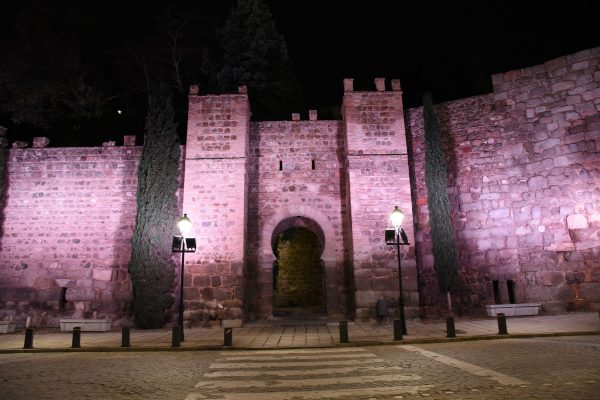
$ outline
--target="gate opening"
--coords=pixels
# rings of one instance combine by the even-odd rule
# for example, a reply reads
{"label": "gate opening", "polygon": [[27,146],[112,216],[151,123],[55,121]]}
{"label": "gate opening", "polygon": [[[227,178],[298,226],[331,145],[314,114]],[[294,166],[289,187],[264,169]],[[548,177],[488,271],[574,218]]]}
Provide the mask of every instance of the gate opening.
{"label": "gate opening", "polygon": [[293,226],[286,229],[274,238],[273,248],[276,258],[273,270],[273,315],[290,316],[304,314],[314,314],[325,313],[325,292],[324,269],[321,257],[323,250],[323,244],[319,237],[311,230],[305,227]]}

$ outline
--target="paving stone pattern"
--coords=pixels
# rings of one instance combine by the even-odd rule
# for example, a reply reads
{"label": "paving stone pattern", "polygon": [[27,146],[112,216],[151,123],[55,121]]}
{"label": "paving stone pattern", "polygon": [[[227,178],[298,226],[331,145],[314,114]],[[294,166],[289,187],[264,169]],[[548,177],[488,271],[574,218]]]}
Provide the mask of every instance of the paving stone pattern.
{"label": "paving stone pattern", "polygon": [[194,400],[199,399],[274,400],[329,399],[374,400],[419,399],[548,399],[587,400],[596,399],[600,384],[600,338],[596,336],[520,339],[412,345],[295,349],[176,352],[45,354],[0,354],[0,398],[13,400],[74,398],[83,399],[164,399]]}

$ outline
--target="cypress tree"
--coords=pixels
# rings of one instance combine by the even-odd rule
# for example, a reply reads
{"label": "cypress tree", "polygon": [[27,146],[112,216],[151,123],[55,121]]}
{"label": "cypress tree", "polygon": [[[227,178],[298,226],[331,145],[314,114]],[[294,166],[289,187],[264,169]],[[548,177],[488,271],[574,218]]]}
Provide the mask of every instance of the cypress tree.
{"label": "cypress tree", "polygon": [[168,318],[168,310],[174,302],[173,291],[175,280],[175,266],[171,259],[171,242],[177,216],[177,202],[176,195],[180,153],[179,141],[176,130],[177,124],[174,120],[174,113],[170,91],[166,84],[162,84],[153,90],[149,98],[149,107],[146,120],[144,143],[142,154],[138,169],[137,208],[136,224],[132,240],[132,256],[129,267],[133,285],[133,311],[136,325],[141,328],[160,328]]}
{"label": "cypress tree", "polygon": [[449,201],[447,191],[447,172],[445,159],[441,141],[442,141],[440,126],[434,110],[432,98],[430,93],[425,93],[423,100],[423,108],[425,139],[425,175],[428,192],[428,201],[430,232],[432,243],[432,250],[434,258],[434,266],[442,293],[457,292],[459,280],[457,256],[452,228]]}
{"label": "cypress tree", "polygon": [[284,39],[277,30],[272,16],[266,4],[261,0],[238,0],[237,5],[232,9],[224,27],[218,33],[219,44],[222,51],[222,62],[216,76],[218,89],[224,92],[236,91],[238,86],[247,84],[250,95],[249,99],[254,118],[283,118],[288,117],[298,99],[300,92],[299,85],[292,70],[292,66],[287,51],[287,46]]}

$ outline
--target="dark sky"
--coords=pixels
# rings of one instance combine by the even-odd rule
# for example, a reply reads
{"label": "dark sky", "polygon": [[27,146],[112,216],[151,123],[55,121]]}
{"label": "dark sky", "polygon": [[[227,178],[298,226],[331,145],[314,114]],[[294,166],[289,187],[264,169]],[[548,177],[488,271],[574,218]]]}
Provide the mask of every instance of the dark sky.
{"label": "dark sky", "polygon": [[[358,1],[357,7],[340,1],[298,2],[296,7],[289,7],[288,1],[269,1],[271,9],[288,44],[288,48],[302,82],[314,101],[340,101],[343,77],[353,77],[358,88],[373,89],[373,77],[401,78],[406,105],[410,106],[419,105],[422,89],[431,89],[436,101],[460,98],[492,91],[490,74],[534,65],[559,56],[600,45],[600,4],[596,1],[543,2],[539,1],[445,1],[441,2],[417,1]],[[426,69],[432,71],[433,80],[424,78]]]}
{"label": "dark sky", "polygon": [[[423,90],[432,90],[435,103],[491,92],[490,74],[538,64],[550,59],[600,45],[599,1],[552,2],[548,1],[421,1],[415,2],[370,0],[357,2],[330,0],[265,0],[272,12],[278,29],[286,40],[289,54],[307,98],[305,108],[298,111],[306,115],[307,109],[339,106],[342,98],[342,78],[349,77],[355,78],[355,90],[372,90],[374,77],[401,78],[406,107],[420,106]],[[151,15],[165,9],[163,3],[146,1],[57,1],[64,11],[58,31],[68,29],[71,10],[77,8],[79,20],[83,14],[87,25],[95,27],[80,36],[85,52],[97,55],[97,68],[104,68],[106,57],[119,56],[119,41],[131,37],[142,37],[151,32]],[[235,0],[197,0],[175,2],[176,7],[198,15],[197,23],[206,25],[210,29],[221,26]],[[120,141],[123,134],[135,133],[143,137],[143,110],[137,109],[132,117],[138,122],[124,126],[113,125],[106,134],[86,139],[85,144],[92,145],[108,139]],[[10,27],[12,15],[30,7],[46,7],[47,1],[23,0],[18,2],[0,0],[0,24]],[[0,123],[9,126],[9,137],[13,140],[38,134],[29,134],[5,121]],[[67,145],[73,136],[52,138],[54,144]],[[10,44],[0,40],[0,55],[11,51]],[[79,139],[71,142],[78,144],[85,142]]]}

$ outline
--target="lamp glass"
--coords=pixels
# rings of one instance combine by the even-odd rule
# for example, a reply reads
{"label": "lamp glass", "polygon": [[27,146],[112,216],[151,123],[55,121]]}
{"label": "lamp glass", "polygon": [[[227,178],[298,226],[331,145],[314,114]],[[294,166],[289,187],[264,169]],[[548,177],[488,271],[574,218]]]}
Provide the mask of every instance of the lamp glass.
{"label": "lamp glass", "polygon": [[393,226],[397,229],[400,227],[404,219],[405,215],[403,211],[398,208],[398,206],[395,206],[395,208],[391,214],[390,216],[390,220]]}
{"label": "lamp glass", "polygon": [[185,214],[180,218],[177,223],[178,228],[180,231],[182,236],[185,236],[192,231],[192,224],[190,219],[187,216],[187,214]]}

